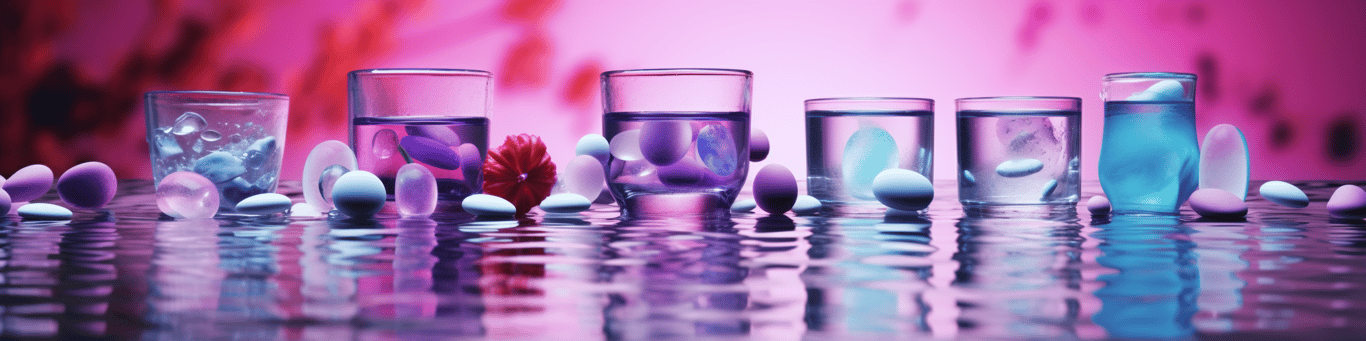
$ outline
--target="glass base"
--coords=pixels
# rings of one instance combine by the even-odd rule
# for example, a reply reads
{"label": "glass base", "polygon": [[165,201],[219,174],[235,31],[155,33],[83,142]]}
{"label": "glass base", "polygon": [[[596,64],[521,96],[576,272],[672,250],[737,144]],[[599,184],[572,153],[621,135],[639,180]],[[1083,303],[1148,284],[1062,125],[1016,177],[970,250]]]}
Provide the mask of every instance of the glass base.
{"label": "glass base", "polygon": [[969,217],[976,218],[1000,218],[1023,219],[1041,219],[1050,220],[1077,219],[1076,203],[1036,204],[1010,204],[1006,205],[992,204],[984,204],[968,202],[962,202],[964,214]]}

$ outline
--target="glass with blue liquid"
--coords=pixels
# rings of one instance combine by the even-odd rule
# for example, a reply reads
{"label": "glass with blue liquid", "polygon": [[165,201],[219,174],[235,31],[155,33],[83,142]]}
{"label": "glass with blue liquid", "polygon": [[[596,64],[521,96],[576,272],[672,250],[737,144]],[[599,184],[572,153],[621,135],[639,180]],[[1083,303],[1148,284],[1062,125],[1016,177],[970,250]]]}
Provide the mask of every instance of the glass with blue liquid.
{"label": "glass with blue liquid", "polygon": [[1080,190],[1080,141],[1081,99],[1073,97],[983,97],[957,99],[958,159],[959,168],[958,177],[960,202],[971,212],[979,209],[986,213],[1002,209],[999,205],[1042,205],[1070,207],[1078,201]]}
{"label": "glass with blue liquid", "polygon": [[912,170],[933,181],[933,100],[916,98],[864,97],[860,98],[824,98],[805,101],[808,185],[808,193],[823,202],[849,206],[880,206],[873,194],[872,187],[873,179],[884,170],[897,168]]}
{"label": "glass with blue liquid", "polygon": [[607,167],[607,184],[626,218],[682,216],[712,218],[728,216],[730,206],[743,187],[748,172],[751,72],[742,70],[712,69],[643,69],[605,72],[601,75],[604,100],[604,136],[610,141],[611,153]]}
{"label": "glass with blue liquid", "polygon": [[1196,78],[1194,74],[1154,72],[1150,73],[1122,73],[1105,75],[1101,97],[1105,102],[1105,119],[1098,171],[1100,183],[1112,206],[1114,214],[1176,214],[1179,208],[1198,187],[1199,149],[1196,136],[1194,103]]}

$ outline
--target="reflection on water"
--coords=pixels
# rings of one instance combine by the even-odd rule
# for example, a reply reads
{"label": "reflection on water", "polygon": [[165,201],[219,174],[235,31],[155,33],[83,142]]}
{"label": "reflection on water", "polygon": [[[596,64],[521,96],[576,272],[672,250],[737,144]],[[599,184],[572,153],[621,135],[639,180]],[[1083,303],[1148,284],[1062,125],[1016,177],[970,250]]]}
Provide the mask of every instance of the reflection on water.
{"label": "reflection on water", "polygon": [[[937,199],[926,215],[872,211],[828,212],[810,216],[743,214],[720,220],[679,219],[620,221],[614,206],[599,205],[586,214],[539,216],[520,221],[483,221],[462,213],[443,213],[428,219],[398,219],[390,213],[375,221],[262,219],[244,220],[160,220],[150,200],[150,183],[127,181],[111,212],[78,212],[74,221],[37,223],[5,219],[0,230],[0,337],[154,339],[210,339],[361,340],[478,338],[521,340],[554,339],[756,339],[760,340],[926,338],[998,339],[1003,338],[1054,339],[1249,337],[1338,338],[1363,331],[1366,314],[1366,222],[1327,219],[1321,203],[1304,210],[1275,207],[1257,198],[1250,202],[1254,214],[1245,222],[1208,222],[1193,217],[1094,217],[1067,207],[1043,212],[963,212],[955,202],[954,184],[940,184]],[[1309,183],[1310,196],[1322,200],[1335,186]]]}

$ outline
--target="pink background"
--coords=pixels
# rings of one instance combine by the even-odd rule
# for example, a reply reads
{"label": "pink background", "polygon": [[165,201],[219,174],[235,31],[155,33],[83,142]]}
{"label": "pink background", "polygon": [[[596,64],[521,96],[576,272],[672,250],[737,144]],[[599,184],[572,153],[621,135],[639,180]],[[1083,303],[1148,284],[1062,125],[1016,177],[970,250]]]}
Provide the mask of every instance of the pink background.
{"label": "pink background", "polygon": [[[485,69],[496,74],[490,145],[510,134],[529,133],[543,136],[555,161],[568,160],[580,135],[602,132],[598,73],[616,69],[676,67],[740,68],[754,71],[753,126],[767,132],[774,148],[767,162],[788,165],[800,178],[805,175],[803,100],[817,97],[872,96],[926,97],[937,101],[935,174],[946,181],[955,173],[954,98],[1017,95],[1075,96],[1083,99],[1083,178],[1094,179],[1104,113],[1098,95],[1103,74],[1130,71],[1173,71],[1199,74],[1197,125],[1200,136],[1219,123],[1236,124],[1248,137],[1254,179],[1366,179],[1366,107],[1361,99],[1366,87],[1366,4],[1360,1],[987,1],[640,1],[636,0],[378,1],[97,1],[6,3],[8,26],[0,50],[0,113],[7,126],[0,130],[0,172],[6,175],[29,163],[48,163],[57,173],[81,161],[98,160],[111,164],[122,178],[150,178],[140,101],[143,91],[177,89],[267,91],[291,95],[291,121],[283,179],[298,179],[304,157],[315,143],[330,139],[346,140],[345,72],[360,68],[405,67]],[[75,103],[51,109],[34,103]]]}

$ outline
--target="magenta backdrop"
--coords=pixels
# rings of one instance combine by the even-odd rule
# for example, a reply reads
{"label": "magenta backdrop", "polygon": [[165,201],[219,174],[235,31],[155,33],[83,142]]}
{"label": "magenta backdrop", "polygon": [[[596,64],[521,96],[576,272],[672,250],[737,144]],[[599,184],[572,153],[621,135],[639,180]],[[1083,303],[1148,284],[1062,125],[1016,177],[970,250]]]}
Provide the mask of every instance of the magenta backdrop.
{"label": "magenta backdrop", "polygon": [[[556,161],[568,160],[580,135],[602,132],[597,73],[614,69],[676,67],[738,68],[754,71],[753,126],[767,132],[774,148],[767,162],[787,165],[800,177],[805,175],[803,99],[850,96],[906,96],[936,100],[935,174],[946,180],[957,170],[953,99],[964,97],[1019,95],[1073,96],[1083,98],[1083,177],[1094,180],[1104,113],[1098,95],[1103,74],[1128,71],[1170,71],[1198,73],[1198,134],[1220,123],[1234,123],[1247,135],[1253,158],[1252,175],[1255,179],[1366,179],[1366,107],[1361,99],[1366,86],[1366,1],[913,1],[646,1],[632,0],[544,1],[537,0],[416,2],[295,0],[291,1],[165,1],[176,15],[152,15],[151,5],[133,1],[80,1],[71,23],[53,38],[49,59],[69,61],[88,83],[108,87],[123,57],[139,49],[164,50],[177,35],[147,38],[147,27],[164,18],[217,18],[248,13],[228,27],[210,26],[209,32],[232,32],[210,63],[189,66],[187,72],[233,64],[252,77],[216,83],[295,96],[283,178],[298,179],[304,156],[314,144],[327,139],[346,140],[343,72],[357,68],[398,67],[468,68],[492,71],[496,78],[491,145],[512,133],[541,134]],[[149,178],[140,108],[106,115],[131,115],[113,131],[58,139],[75,154],[115,164],[121,178]],[[143,83],[141,91],[199,84],[164,81]],[[53,159],[55,171],[78,159]]]}

